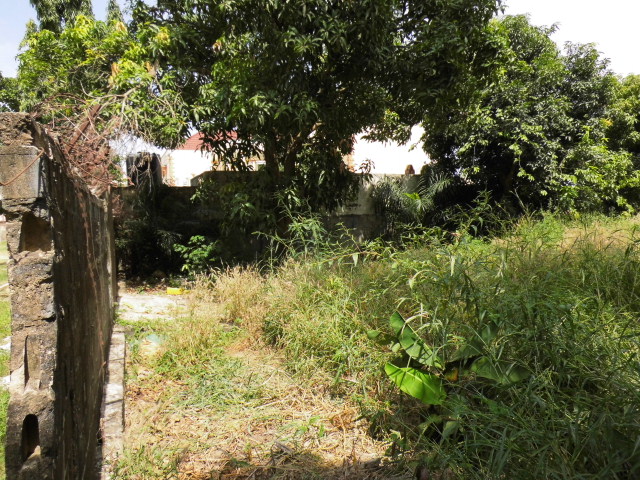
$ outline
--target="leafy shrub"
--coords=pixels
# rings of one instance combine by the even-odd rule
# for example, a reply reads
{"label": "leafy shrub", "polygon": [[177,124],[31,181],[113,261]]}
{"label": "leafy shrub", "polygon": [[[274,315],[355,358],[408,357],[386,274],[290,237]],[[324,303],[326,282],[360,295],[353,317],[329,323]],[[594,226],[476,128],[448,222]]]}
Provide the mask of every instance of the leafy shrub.
{"label": "leafy shrub", "polygon": [[570,152],[565,163],[566,167],[571,173],[560,175],[559,181],[558,206],[564,211],[615,213],[626,212],[634,212],[640,205],[640,175],[635,167],[630,153],[623,151],[618,152],[609,150],[606,146],[585,144],[578,147]]}
{"label": "leafy shrub", "polygon": [[218,242],[212,241],[201,235],[191,236],[187,245],[177,244],[173,245],[174,250],[181,255],[184,262],[181,270],[191,274],[200,273],[204,272],[212,267],[217,255],[218,249]]}

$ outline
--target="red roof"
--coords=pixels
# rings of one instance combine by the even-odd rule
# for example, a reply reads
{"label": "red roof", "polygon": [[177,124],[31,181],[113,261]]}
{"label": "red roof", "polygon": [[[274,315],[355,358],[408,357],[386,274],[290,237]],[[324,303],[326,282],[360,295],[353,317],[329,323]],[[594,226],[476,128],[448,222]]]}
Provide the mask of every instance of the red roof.
{"label": "red roof", "polygon": [[[203,139],[205,136],[203,133],[199,132],[190,137],[181,145],[176,148],[176,150],[187,150],[194,151],[201,150],[204,143]],[[226,132],[225,136],[220,135],[217,139],[227,138],[233,140],[237,139],[237,133],[234,131]]]}

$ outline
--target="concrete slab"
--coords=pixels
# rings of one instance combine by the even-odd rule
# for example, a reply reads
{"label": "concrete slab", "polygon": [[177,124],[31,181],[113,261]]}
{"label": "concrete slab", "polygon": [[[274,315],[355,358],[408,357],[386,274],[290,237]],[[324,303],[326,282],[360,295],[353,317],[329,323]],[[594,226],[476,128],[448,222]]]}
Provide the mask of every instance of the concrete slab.
{"label": "concrete slab", "polygon": [[111,478],[113,466],[123,451],[124,419],[124,404],[126,345],[124,330],[116,324],[112,336],[108,362],[107,379],[103,400],[101,424],[102,434],[101,460],[102,465],[99,480],[107,480]]}
{"label": "concrete slab", "polygon": [[187,313],[187,302],[185,297],[181,296],[172,296],[156,294],[143,294],[125,293],[119,296],[119,303],[118,314],[121,319],[132,322],[163,319],[170,320]]}

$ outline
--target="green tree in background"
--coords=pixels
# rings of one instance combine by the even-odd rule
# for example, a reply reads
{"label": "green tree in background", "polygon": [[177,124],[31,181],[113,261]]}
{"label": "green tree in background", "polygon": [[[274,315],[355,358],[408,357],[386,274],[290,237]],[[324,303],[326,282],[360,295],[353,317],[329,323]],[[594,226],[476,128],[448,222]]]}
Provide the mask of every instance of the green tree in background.
{"label": "green tree in background", "polygon": [[0,112],[13,111],[19,111],[19,93],[18,84],[15,78],[8,77],[4,77],[0,71]]}
{"label": "green tree in background", "polygon": [[353,136],[382,122],[401,96],[403,121],[409,124],[419,121],[418,110],[447,92],[474,53],[480,58],[479,47],[486,36],[486,25],[497,9],[496,0],[417,1],[382,0],[330,3],[319,0],[294,0],[180,1],[161,1],[153,8],[140,1],[134,8],[134,21],[128,26],[123,23],[115,2],[111,1],[109,20],[101,23],[85,15],[61,23],[66,27],[61,31],[41,29],[28,35],[26,50],[20,57],[19,81],[24,109],[38,109],[44,118],[81,125],[86,121],[110,134],[134,133],[160,145],[173,146],[193,128],[206,133],[209,146],[231,164],[240,167],[239,159],[258,154],[264,156],[271,190],[288,191],[316,207],[333,208],[343,200],[354,180],[343,164],[344,155],[352,152]]}
{"label": "green tree in background", "polygon": [[[406,140],[411,126],[423,122],[425,128],[424,147],[435,161],[431,173],[448,176],[459,191],[490,189],[494,200],[543,207],[634,210],[636,188],[633,174],[640,151],[637,126],[638,81],[632,77],[618,82],[593,45],[569,44],[562,53],[549,37],[554,28],[532,26],[524,15],[491,20],[499,5],[493,0],[420,1],[372,0],[331,4],[320,0],[161,1],[154,8],[141,1],[134,5],[132,23],[125,24],[116,0],[111,0],[106,23],[82,14],[61,23],[61,32],[32,28],[26,38],[17,80],[22,107],[72,133],[90,125],[103,140],[131,133],[161,146],[174,146],[195,129],[204,133],[209,147],[233,167],[243,168],[242,159],[260,154],[266,161],[264,180],[256,189],[307,203],[314,208],[336,208],[354,186],[354,176],[344,167],[343,158],[352,151],[354,135],[365,132],[372,138]],[[582,187],[589,189],[588,198],[600,195],[602,201],[577,202]],[[610,165],[616,165],[614,189],[605,185]],[[74,141],[85,133],[66,136]]]}
{"label": "green tree in background", "polygon": [[57,128],[73,130],[87,120],[106,139],[128,134],[135,135],[162,145],[177,144],[187,131],[186,113],[180,110],[184,105],[178,92],[171,89],[171,75],[165,74],[161,85],[156,67],[148,61],[152,52],[167,42],[167,33],[151,27],[134,35],[126,24],[118,20],[104,22],[80,15],[59,34],[46,30],[35,31],[27,35],[25,51],[18,56],[20,61],[17,79],[20,90],[21,107],[38,115],[43,121],[50,122]]}
{"label": "green tree in background", "polygon": [[107,23],[120,22],[124,22],[124,17],[121,9],[117,1],[118,0],[109,0],[107,8]]}
{"label": "green tree in background", "polygon": [[35,8],[39,23],[40,29],[59,33],[79,15],[92,16],[92,9],[91,0],[30,0],[31,5]]}
{"label": "green tree in background", "polygon": [[493,193],[494,199],[515,201],[538,207],[553,205],[561,188],[567,181],[565,175],[586,166],[588,158],[582,164],[578,152],[573,152],[571,162],[565,162],[568,156],[586,137],[591,141],[603,142],[607,112],[613,96],[615,79],[592,45],[568,45],[564,56],[549,37],[554,28],[532,26],[524,15],[494,20],[491,27],[496,43],[501,45],[490,75],[480,78],[471,75],[456,88],[456,103],[450,103],[447,109],[427,110],[425,117],[425,148],[436,161],[439,168]]}
{"label": "green tree in background", "polygon": [[334,207],[350,177],[343,167],[343,156],[351,152],[353,136],[381,122],[399,94],[408,99],[419,94],[422,103],[432,100],[454,81],[458,67],[484,34],[486,25],[496,10],[496,1],[412,1],[369,0],[360,2],[328,2],[321,0],[294,0],[178,1],[160,1],[155,9],[139,3],[134,18],[140,29],[155,24],[169,33],[169,45],[154,57],[162,72],[174,72],[181,80],[181,90],[185,104],[190,107],[189,124],[206,134],[211,147],[228,159],[263,154],[270,179],[282,188],[293,187],[315,206]]}
{"label": "green tree in background", "polygon": [[608,145],[613,149],[623,149],[633,154],[636,162],[636,167],[640,167],[640,75],[630,75],[618,81],[616,92],[616,97],[611,110],[610,119],[610,123],[607,129]]}

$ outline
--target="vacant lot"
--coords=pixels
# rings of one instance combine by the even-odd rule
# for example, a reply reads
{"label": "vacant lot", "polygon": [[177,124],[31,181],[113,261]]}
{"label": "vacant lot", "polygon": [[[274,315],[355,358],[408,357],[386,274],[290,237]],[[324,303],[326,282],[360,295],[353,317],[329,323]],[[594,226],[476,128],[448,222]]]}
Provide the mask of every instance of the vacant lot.
{"label": "vacant lot", "polygon": [[[131,330],[127,394],[126,453],[116,467],[118,479],[320,479],[411,478],[420,464],[435,478],[635,478],[640,472],[640,458],[636,446],[640,438],[639,324],[640,304],[640,238],[632,218],[567,224],[549,216],[541,220],[522,220],[492,240],[429,232],[396,249],[377,242],[357,248],[331,245],[263,271],[249,268],[221,271],[197,281],[185,308],[173,315],[122,320]],[[443,396],[437,404],[402,393],[384,371],[385,364],[418,369],[442,387]],[[397,310],[438,360],[415,356],[395,338],[388,318]]]}

